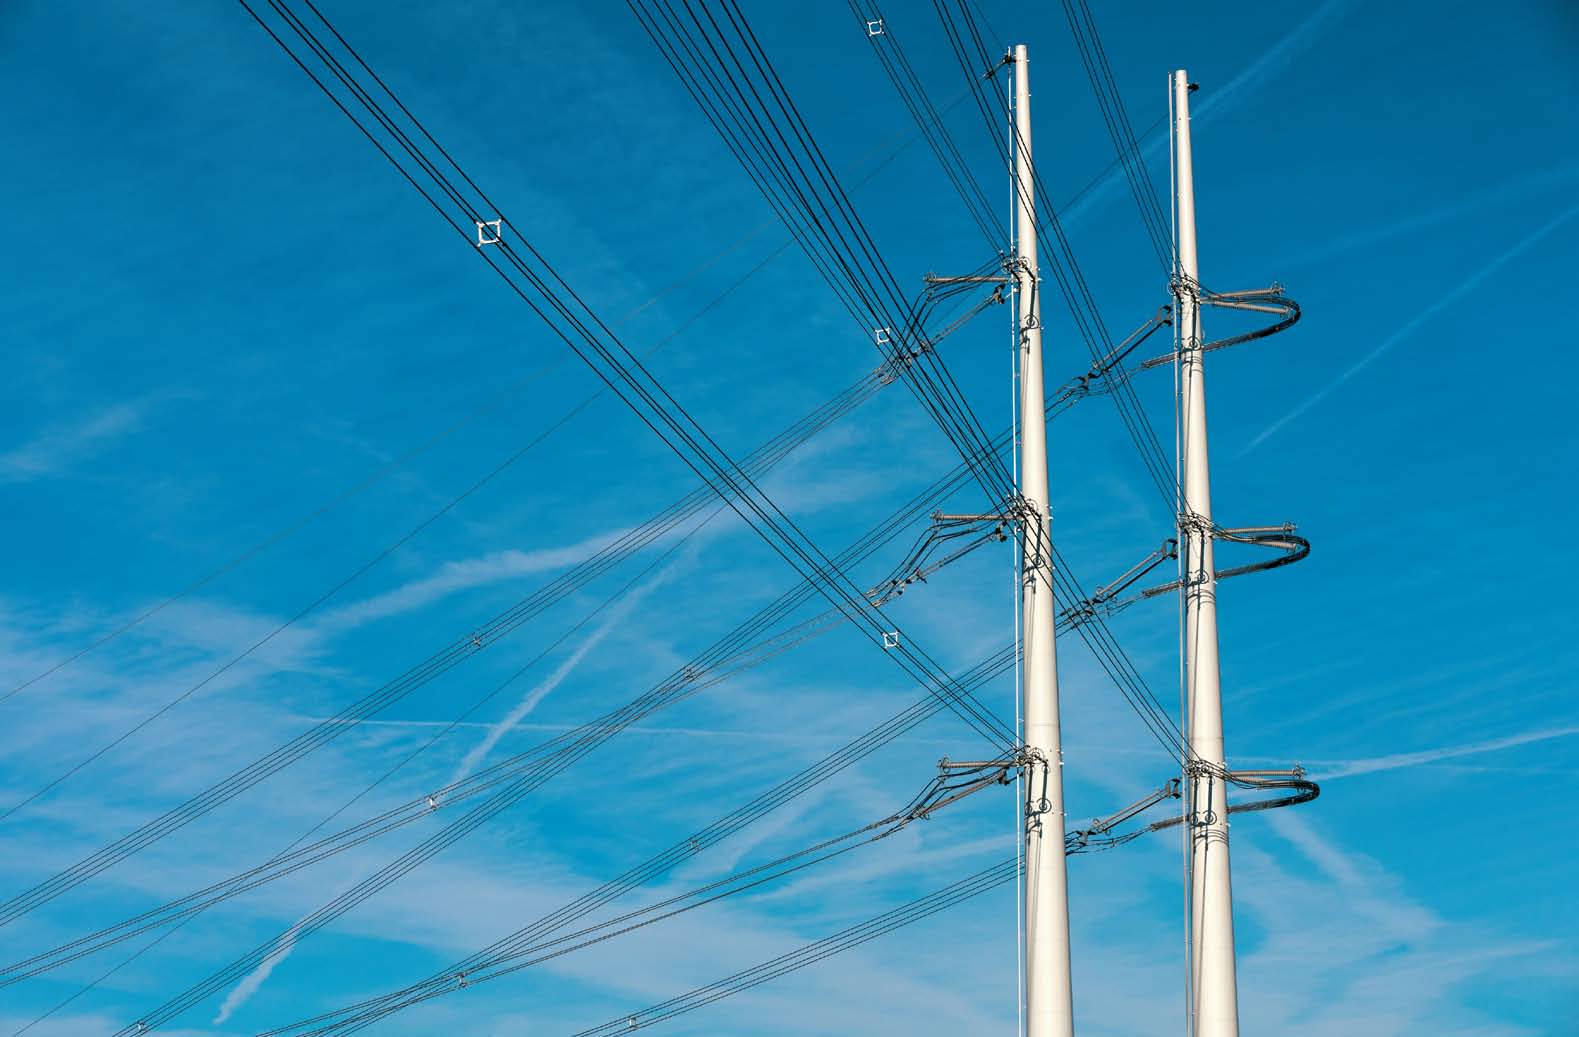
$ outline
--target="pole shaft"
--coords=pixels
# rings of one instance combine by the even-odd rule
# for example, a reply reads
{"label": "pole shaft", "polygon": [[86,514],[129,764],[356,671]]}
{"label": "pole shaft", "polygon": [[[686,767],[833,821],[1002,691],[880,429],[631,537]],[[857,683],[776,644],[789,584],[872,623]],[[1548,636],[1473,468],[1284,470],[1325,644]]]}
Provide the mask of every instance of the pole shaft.
{"label": "pole shaft", "polygon": [[1175,290],[1178,314],[1181,464],[1180,541],[1185,546],[1182,594],[1185,614],[1186,735],[1191,757],[1185,775],[1190,841],[1191,1003],[1196,1037],[1238,1037],[1236,975],[1225,768],[1209,468],[1189,111],[1189,84],[1185,70],[1171,74],[1174,113],[1176,246]]}
{"label": "pole shaft", "polygon": [[1017,248],[1016,285],[1019,313],[1019,412],[1022,417],[1020,489],[1026,508],[1021,525],[1021,574],[1024,644],[1022,690],[1025,746],[1035,762],[1027,771],[1029,808],[1026,812],[1024,898],[1027,1037],[1069,1037],[1073,1031],[1063,789],[1046,443],[1041,326],[1027,50],[1023,44],[1014,48],[1016,147]]}

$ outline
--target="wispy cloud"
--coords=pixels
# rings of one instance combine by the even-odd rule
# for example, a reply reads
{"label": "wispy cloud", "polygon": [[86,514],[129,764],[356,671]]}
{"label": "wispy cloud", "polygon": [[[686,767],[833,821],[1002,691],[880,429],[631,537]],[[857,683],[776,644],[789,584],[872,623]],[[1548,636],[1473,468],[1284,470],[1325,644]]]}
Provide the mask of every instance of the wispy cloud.
{"label": "wispy cloud", "polygon": [[622,536],[627,530],[619,529],[600,533],[572,544],[524,551],[513,549],[491,552],[478,557],[448,562],[431,574],[403,584],[393,589],[325,613],[315,626],[322,631],[344,630],[418,609],[454,593],[513,578],[566,567],[582,561]]}
{"label": "wispy cloud", "polygon": [[1579,205],[1567,209],[1529,233],[1471,274],[1433,302],[1415,313],[1409,320],[1340,374],[1330,383],[1257,434],[1238,454],[1242,457],[1319,403],[1382,356],[1416,333],[1419,329],[1538,243],[1579,214]]}
{"label": "wispy cloud", "polygon": [[[1447,918],[1411,895],[1404,877],[1327,835],[1308,813],[1280,811],[1265,816],[1266,827],[1247,828],[1236,850],[1235,908],[1242,906],[1266,928],[1263,941],[1240,957],[1241,990],[1261,990],[1263,996],[1242,1002],[1248,1030],[1309,1035],[1434,1033],[1515,1035],[1529,1031],[1483,1016],[1461,998],[1464,983],[1519,958],[1524,968],[1554,949],[1551,941],[1509,938]],[[1304,863],[1289,859],[1291,848]]]}
{"label": "wispy cloud", "polygon": [[[631,611],[672,576],[676,570],[690,561],[690,557],[682,557],[624,596],[596,629],[579,643],[575,649],[547,678],[535,685],[505,717],[489,727],[481,741],[471,750],[457,767],[447,783],[453,783],[472,771],[501,740],[571,674],[590,653],[627,619]],[[296,929],[304,919],[298,921],[286,934],[279,946],[229,992],[213,1021],[214,1025],[223,1024],[261,988],[275,970],[292,952],[296,943]]]}
{"label": "wispy cloud", "polygon": [[58,475],[71,465],[104,446],[132,433],[143,424],[150,406],[147,402],[116,404],[72,423],[59,425],[40,434],[34,438],[0,454],[0,484],[26,482]]}

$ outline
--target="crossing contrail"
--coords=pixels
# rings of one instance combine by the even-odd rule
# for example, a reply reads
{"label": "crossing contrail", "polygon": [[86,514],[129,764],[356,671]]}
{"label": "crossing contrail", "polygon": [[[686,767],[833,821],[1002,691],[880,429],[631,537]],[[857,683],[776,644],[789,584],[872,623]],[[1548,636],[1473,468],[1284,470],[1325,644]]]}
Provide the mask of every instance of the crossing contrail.
{"label": "crossing contrail", "polygon": [[505,717],[493,724],[480,742],[463,758],[446,784],[451,785],[468,776],[505,735],[509,733],[570,675],[593,649],[626,620],[629,614],[638,604],[670,578],[677,566],[685,564],[688,559],[682,558],[663,569],[650,580],[627,595],[609,614],[605,621],[586,637],[550,675],[527,692]]}

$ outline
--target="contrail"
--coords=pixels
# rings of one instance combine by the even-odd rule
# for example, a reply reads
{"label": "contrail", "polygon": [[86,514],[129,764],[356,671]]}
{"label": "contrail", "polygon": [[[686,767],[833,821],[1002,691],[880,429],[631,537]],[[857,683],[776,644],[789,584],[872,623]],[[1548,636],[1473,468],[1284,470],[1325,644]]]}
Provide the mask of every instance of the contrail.
{"label": "contrail", "polygon": [[1557,186],[1565,186],[1579,177],[1579,165],[1564,165],[1518,176],[1478,192],[1462,196],[1447,204],[1382,225],[1369,227],[1346,234],[1304,253],[1278,260],[1281,269],[1311,266],[1329,259],[1392,239],[1445,224],[1485,209],[1521,199]]}
{"label": "contrail", "polygon": [[[612,610],[605,622],[592,632],[550,676],[531,689],[508,715],[490,726],[483,740],[469,752],[446,784],[452,784],[467,775],[510,730],[573,672],[586,655],[610,634],[646,596],[666,582],[675,571],[690,560],[689,554],[666,567],[646,583],[630,593]],[[288,930],[280,945],[228,993],[212,1024],[221,1025],[255,993],[294,949],[296,927],[306,920],[306,915]]]}
{"label": "contrail", "polygon": [[1567,726],[1533,731],[1483,742],[1349,761],[1338,765],[1334,771],[1319,773],[1319,780],[1324,781],[1429,764],[1444,760],[1502,750],[1529,744],[1579,735],[1579,726]]}
{"label": "contrail", "polygon": [[1281,429],[1317,404],[1384,354],[1409,337],[1443,310],[1452,305],[1548,235],[1579,214],[1579,205],[1566,210],[1528,234],[1415,315],[1326,386],[1267,427],[1240,450],[1238,456],[1243,457]]}
{"label": "contrail", "polygon": [[238,983],[227,995],[211,1024],[220,1025],[228,1021],[232,1014],[254,995],[275,969],[293,950],[295,944],[294,925],[289,936],[251,972]]}
{"label": "contrail", "polygon": [[[1267,51],[1221,87],[1212,90],[1192,114],[1192,123],[1199,124],[1229,109],[1235,98],[1279,72],[1304,50],[1314,44],[1318,37],[1353,6],[1353,0],[1328,0]],[[1060,214],[1066,224],[1074,225],[1082,215],[1117,187],[1122,172],[1116,168],[1079,201]],[[1167,145],[1168,138],[1164,136],[1141,148],[1142,156],[1154,162]],[[1159,104],[1162,92],[1159,84]]]}
{"label": "contrail", "polygon": [[1302,52],[1310,47],[1322,33],[1343,16],[1353,4],[1353,0],[1328,0],[1255,61],[1247,66],[1222,87],[1208,92],[1201,103],[1193,108],[1192,121],[1199,121],[1210,117],[1239,93],[1258,86],[1273,74],[1280,71]]}
{"label": "contrail", "polygon": [[584,639],[568,657],[545,679],[528,691],[507,715],[491,726],[484,738],[464,757],[446,784],[451,785],[468,775],[509,731],[528,715],[574,671],[589,653],[601,643],[614,629],[625,621],[629,614],[642,600],[668,580],[678,566],[685,564],[689,559],[683,557],[662,570],[646,583],[629,594],[611,611],[603,623]]}

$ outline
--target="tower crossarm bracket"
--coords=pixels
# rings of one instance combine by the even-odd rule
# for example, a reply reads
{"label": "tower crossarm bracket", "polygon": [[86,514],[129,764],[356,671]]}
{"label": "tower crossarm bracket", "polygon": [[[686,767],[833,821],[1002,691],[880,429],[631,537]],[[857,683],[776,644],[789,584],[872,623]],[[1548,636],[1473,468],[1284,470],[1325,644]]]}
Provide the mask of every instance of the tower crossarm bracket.
{"label": "tower crossarm bracket", "polygon": [[[1238,529],[1228,529],[1215,525],[1211,527],[1212,538],[1230,543],[1269,548],[1283,553],[1266,561],[1230,566],[1225,569],[1218,569],[1215,575],[1218,580],[1224,580],[1294,564],[1310,554],[1310,541],[1296,534],[1294,523],[1288,522],[1280,526],[1248,526]],[[1178,590],[1181,585],[1177,579],[1156,587],[1149,587],[1137,594],[1137,601]]]}
{"label": "tower crossarm bracket", "polygon": [[[1320,785],[1307,778],[1303,768],[1297,767],[1281,770],[1237,770],[1209,766],[1199,761],[1193,761],[1186,769],[1191,777],[1207,776],[1242,789],[1254,791],[1277,791],[1280,795],[1234,803],[1227,808],[1230,815],[1262,811],[1307,803],[1320,796]],[[1155,823],[1152,829],[1159,830],[1180,824],[1186,819],[1181,814]]]}
{"label": "tower crossarm bracket", "polygon": [[867,597],[875,605],[882,605],[901,595],[910,585],[925,581],[933,574],[987,543],[1008,541],[1008,528],[1012,521],[1010,516],[999,514],[965,515],[948,515],[938,512],[912,548],[888,578],[868,590]]}
{"label": "tower crossarm bracket", "polygon": [[1142,798],[1114,813],[1102,818],[1094,819],[1088,826],[1066,833],[1066,853],[1072,854],[1112,848],[1124,844],[1159,828],[1159,823],[1150,824],[1132,832],[1116,836],[1112,835],[1113,830],[1159,804],[1181,796],[1181,778],[1172,778]]}
{"label": "tower crossarm bracket", "polygon": [[[1176,299],[1182,294],[1192,295],[1199,305],[1268,314],[1279,318],[1271,323],[1244,333],[1204,343],[1200,347],[1201,352],[1213,351],[1269,337],[1288,329],[1298,322],[1301,316],[1300,304],[1285,294],[1282,286],[1275,283],[1268,288],[1226,293],[1216,293],[1205,290],[1196,284],[1176,281],[1171,288]],[[1179,354],[1172,352],[1143,361],[1136,370],[1145,370],[1173,363]]]}
{"label": "tower crossarm bracket", "polygon": [[[998,283],[991,292],[937,331],[929,333],[923,325],[929,303],[935,303],[940,288],[946,288],[945,282],[956,281],[961,285],[953,291],[968,291],[974,282],[962,278],[941,280],[937,285],[929,280],[921,298],[911,304],[912,317],[902,326],[873,328],[872,333],[875,342],[885,355],[884,363],[879,367],[879,376],[885,385],[900,378],[923,357],[934,352],[941,342],[962,328],[986,309],[1006,301],[1004,286]],[[984,279],[979,283],[994,283],[989,279]]]}
{"label": "tower crossarm bracket", "polygon": [[1095,360],[1087,370],[1064,383],[1055,394],[1055,398],[1072,400],[1109,392],[1128,381],[1134,372],[1124,370],[1123,365],[1126,358],[1159,329],[1172,324],[1174,311],[1170,305],[1164,305],[1149,319],[1137,328],[1105,355]]}
{"label": "tower crossarm bracket", "polygon": [[1113,581],[1097,589],[1091,596],[1064,609],[1060,617],[1061,624],[1077,625],[1101,613],[1108,614],[1122,610],[1145,596],[1145,592],[1120,601],[1118,596],[1165,562],[1178,557],[1178,540],[1170,538]]}
{"label": "tower crossarm bracket", "polygon": [[909,820],[924,819],[941,809],[988,787],[1009,784],[1013,777],[1022,768],[1023,749],[991,761],[952,761],[946,756],[938,764],[939,773],[902,815]]}
{"label": "tower crossarm bracket", "polygon": [[963,284],[992,284],[1001,285],[1011,283],[1011,279],[1006,275],[973,275],[945,276],[928,273],[923,278],[924,283],[930,287]]}

